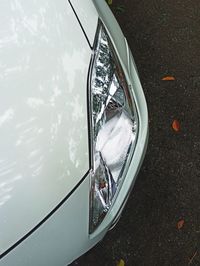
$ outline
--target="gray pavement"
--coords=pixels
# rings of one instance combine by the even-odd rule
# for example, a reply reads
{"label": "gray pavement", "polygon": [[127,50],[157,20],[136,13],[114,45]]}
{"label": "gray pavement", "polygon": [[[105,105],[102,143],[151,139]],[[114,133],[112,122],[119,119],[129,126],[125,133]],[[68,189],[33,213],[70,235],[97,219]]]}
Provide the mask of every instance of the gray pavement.
{"label": "gray pavement", "polygon": [[[200,0],[194,0],[156,0],[115,0],[112,8],[120,24],[132,50],[138,69],[148,104],[150,132],[149,144],[146,157],[134,188],[118,225],[110,232],[106,236],[103,241],[90,251],[72,264],[84,266],[116,266],[118,260],[123,259],[126,266],[168,266],[200,265]],[[173,131],[171,125],[174,119],[179,120],[181,128],[180,132]],[[162,81],[164,76],[173,76],[175,81]],[[177,223],[181,220],[185,221],[182,228],[178,230]]]}

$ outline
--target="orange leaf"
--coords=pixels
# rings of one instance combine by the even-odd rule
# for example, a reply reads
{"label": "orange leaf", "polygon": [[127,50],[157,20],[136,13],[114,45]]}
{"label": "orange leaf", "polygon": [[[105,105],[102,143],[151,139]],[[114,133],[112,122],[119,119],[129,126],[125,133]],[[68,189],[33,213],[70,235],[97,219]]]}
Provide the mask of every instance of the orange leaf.
{"label": "orange leaf", "polygon": [[167,77],[163,77],[162,80],[165,81],[174,81],[176,79],[172,76],[165,76]]}
{"label": "orange leaf", "polygon": [[183,219],[181,220],[179,220],[177,224],[177,229],[180,230],[183,226],[185,222]]}
{"label": "orange leaf", "polygon": [[180,131],[180,124],[178,120],[174,120],[172,124],[172,126],[173,130],[177,132]]}

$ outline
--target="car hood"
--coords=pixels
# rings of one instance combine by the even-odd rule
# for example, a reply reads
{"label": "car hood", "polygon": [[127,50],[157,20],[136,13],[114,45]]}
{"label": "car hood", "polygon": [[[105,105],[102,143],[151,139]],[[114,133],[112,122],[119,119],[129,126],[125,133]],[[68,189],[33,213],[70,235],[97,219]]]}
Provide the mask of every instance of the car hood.
{"label": "car hood", "polygon": [[40,222],[67,196],[83,177],[89,169],[87,112],[87,77],[91,54],[91,50],[75,15],[68,1],[28,0],[9,0],[2,3],[0,11],[0,105],[0,216],[0,255],[24,236]]}
{"label": "car hood", "polygon": [[70,2],[77,15],[86,35],[87,38],[90,44],[90,46],[93,46],[95,36],[98,22],[98,14],[95,6],[92,0],[71,0],[68,2]]}

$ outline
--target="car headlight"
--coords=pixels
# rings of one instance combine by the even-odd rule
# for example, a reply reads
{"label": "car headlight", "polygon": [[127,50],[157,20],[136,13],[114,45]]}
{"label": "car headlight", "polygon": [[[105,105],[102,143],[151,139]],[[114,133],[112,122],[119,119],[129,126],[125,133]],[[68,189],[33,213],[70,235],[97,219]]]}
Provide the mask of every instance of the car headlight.
{"label": "car headlight", "polygon": [[103,25],[99,22],[94,48],[94,52],[92,68],[90,74],[90,106],[92,115],[91,122],[91,149],[92,161],[90,201],[90,234],[94,231],[101,222],[111,207],[119,191],[125,175],[125,170],[135,145],[137,137],[138,124],[138,120],[133,98],[124,73],[114,48],[108,35]]}

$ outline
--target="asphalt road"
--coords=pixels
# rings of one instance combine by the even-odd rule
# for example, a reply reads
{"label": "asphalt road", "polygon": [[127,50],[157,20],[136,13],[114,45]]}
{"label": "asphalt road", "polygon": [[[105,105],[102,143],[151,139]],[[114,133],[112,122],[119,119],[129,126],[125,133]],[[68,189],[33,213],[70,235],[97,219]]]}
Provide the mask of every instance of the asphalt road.
{"label": "asphalt road", "polygon": [[[200,0],[194,0],[122,0],[115,0],[113,4],[113,10],[120,24],[132,50],[138,69],[148,104],[150,133],[149,144],[146,157],[136,183],[121,219],[116,227],[106,235],[103,241],[71,265],[92,266],[116,266],[118,260],[123,259],[126,266],[171,266],[200,265]],[[180,132],[175,132],[170,125],[176,118],[180,123]],[[174,77],[175,81],[163,81],[162,78],[168,76]],[[179,220],[181,229],[177,228]]]}

